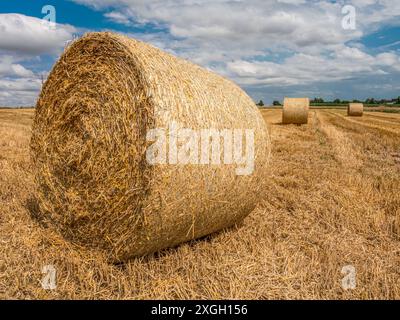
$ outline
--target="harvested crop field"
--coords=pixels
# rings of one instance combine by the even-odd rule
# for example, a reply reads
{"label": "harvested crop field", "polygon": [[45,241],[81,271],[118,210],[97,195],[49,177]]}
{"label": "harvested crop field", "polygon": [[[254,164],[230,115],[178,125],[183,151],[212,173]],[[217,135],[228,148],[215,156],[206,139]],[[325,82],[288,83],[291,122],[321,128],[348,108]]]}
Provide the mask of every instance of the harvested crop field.
{"label": "harvested crop field", "polygon": [[[107,263],[105,257],[69,243],[38,218],[35,203],[31,200],[34,186],[29,156],[29,144],[33,110],[0,110],[0,298],[39,299],[234,299],[400,299],[400,114],[366,113],[361,118],[347,118],[345,110],[310,110],[308,125],[281,125],[282,115],[281,110],[268,110],[262,112],[271,132],[272,146],[272,160],[270,166],[270,183],[259,197],[265,198],[254,212],[237,227],[143,258],[132,259],[129,263],[114,265]],[[54,291],[42,289],[42,268],[46,265],[55,265],[57,287]],[[343,290],[341,269],[346,266],[353,266],[356,272],[356,287],[352,290]]]}

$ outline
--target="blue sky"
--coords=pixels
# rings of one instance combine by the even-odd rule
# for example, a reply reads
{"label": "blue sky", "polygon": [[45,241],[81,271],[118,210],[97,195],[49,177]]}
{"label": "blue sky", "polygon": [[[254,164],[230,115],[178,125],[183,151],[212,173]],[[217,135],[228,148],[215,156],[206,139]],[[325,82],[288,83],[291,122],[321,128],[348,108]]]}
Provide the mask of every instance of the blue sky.
{"label": "blue sky", "polygon": [[[349,99],[364,99],[368,97],[391,98],[400,96],[400,2],[388,0],[364,0],[342,1],[314,0],[250,0],[246,1],[230,0],[62,0],[55,1],[42,0],[1,1],[0,8],[0,105],[14,106],[23,105],[34,105],[41,86],[41,79],[46,77],[68,41],[90,31],[113,31],[127,34],[215,71],[235,81],[255,100],[262,99],[267,102],[282,100],[284,96],[302,96]],[[44,5],[52,5],[56,12],[56,28],[51,28],[42,22]],[[342,9],[349,4],[354,10],[354,17]],[[343,22],[355,21],[354,29],[343,27]]]}

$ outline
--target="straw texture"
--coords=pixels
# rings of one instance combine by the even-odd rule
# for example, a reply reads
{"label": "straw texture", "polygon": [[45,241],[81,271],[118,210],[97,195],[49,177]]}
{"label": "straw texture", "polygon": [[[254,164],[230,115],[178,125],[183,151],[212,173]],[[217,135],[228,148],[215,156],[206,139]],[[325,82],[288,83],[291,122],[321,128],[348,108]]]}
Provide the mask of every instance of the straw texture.
{"label": "straw texture", "polygon": [[[266,182],[266,173],[270,150],[269,139],[265,124],[253,101],[235,84],[213,73],[163,52],[142,42],[112,33],[89,33],[69,46],[55,66],[43,88],[37,105],[31,142],[31,150],[35,171],[40,214],[67,238],[79,244],[102,251],[113,261],[124,261],[133,256],[140,256],[193,239],[198,238],[235,224],[245,217],[255,208]],[[255,169],[253,174],[246,176],[236,176],[237,165],[150,165],[146,160],[145,153],[148,143],[145,136],[152,128],[166,128],[175,120],[181,127],[195,129],[254,129]]]}
{"label": "straw texture", "polygon": [[282,118],[282,124],[307,124],[308,122],[309,102],[309,98],[284,98],[284,102]]}
{"label": "straw texture", "polygon": [[364,105],[361,103],[350,103],[348,107],[348,116],[352,116],[359,117],[363,116]]}

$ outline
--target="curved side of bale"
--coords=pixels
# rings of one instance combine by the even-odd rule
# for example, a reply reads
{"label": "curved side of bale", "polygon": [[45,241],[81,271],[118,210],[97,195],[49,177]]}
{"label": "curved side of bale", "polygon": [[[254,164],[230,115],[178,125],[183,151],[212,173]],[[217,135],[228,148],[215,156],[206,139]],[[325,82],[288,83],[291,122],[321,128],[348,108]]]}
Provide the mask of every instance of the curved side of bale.
{"label": "curved side of bale", "polygon": [[284,103],[282,117],[282,124],[308,124],[308,117],[309,107],[310,103],[308,98],[285,98]]}
{"label": "curved side of bale", "polygon": [[[31,151],[37,186],[37,197],[42,215],[66,237],[80,244],[103,251],[112,261],[123,261],[133,256],[140,256],[196,238],[200,237],[233,225],[248,215],[255,207],[265,186],[270,148],[266,125],[252,100],[237,86],[224,78],[139,41],[111,33],[89,33],[72,44],[57,62],[43,88],[37,104],[31,143]],[[151,144],[146,137],[152,129],[160,129],[167,133],[171,123],[194,130],[252,129],[254,133],[254,172],[249,175],[237,175],[238,164],[204,165],[197,164],[177,165],[163,163],[150,165],[146,158],[146,151]],[[166,151],[172,150],[172,142],[167,140]]]}
{"label": "curved side of bale", "polygon": [[359,117],[363,116],[364,106],[362,103],[350,103],[348,107],[348,116],[359,116]]}

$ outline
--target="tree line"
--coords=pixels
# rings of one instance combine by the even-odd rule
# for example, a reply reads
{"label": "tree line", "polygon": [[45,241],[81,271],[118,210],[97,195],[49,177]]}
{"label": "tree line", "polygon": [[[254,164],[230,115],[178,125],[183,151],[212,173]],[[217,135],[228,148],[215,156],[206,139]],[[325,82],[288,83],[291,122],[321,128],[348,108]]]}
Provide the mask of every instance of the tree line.
{"label": "tree line", "polygon": [[[322,98],[317,97],[310,101],[311,106],[312,105],[345,105],[351,103],[363,103],[369,105],[382,105],[393,104],[400,105],[400,95],[399,97],[392,99],[382,99],[368,98],[363,101],[364,100],[356,100],[358,99],[351,100],[347,100],[335,99],[332,101],[326,101]],[[277,100],[273,100],[273,106],[282,106],[281,102]],[[261,107],[265,106],[263,100],[260,100],[256,105]]]}

